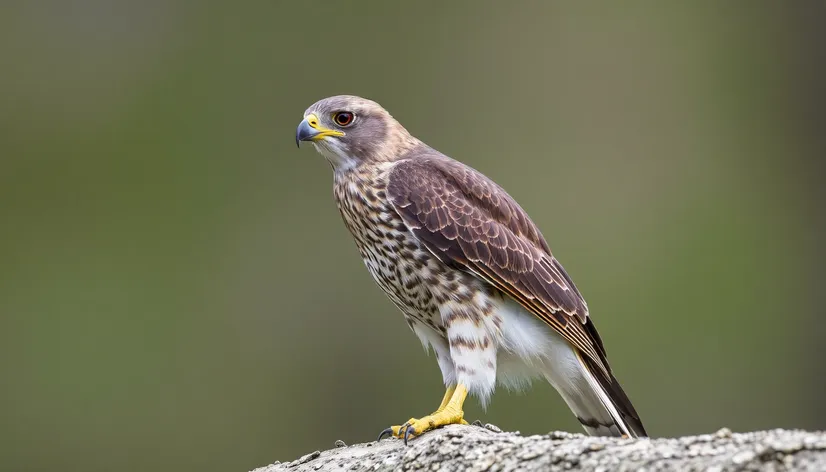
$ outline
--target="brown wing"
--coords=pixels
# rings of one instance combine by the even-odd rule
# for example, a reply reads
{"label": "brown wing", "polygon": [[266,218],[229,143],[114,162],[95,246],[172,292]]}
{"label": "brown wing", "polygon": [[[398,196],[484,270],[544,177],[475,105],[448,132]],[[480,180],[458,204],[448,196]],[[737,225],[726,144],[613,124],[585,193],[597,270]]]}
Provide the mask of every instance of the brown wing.
{"label": "brown wing", "polygon": [[445,262],[471,272],[511,297],[557,331],[587,356],[610,379],[610,372],[602,343],[588,316],[587,304],[562,266],[552,255],[542,235],[521,207],[500,187],[482,174],[467,166],[428,149],[423,154],[397,164],[389,176],[387,195],[404,222],[432,253]]}

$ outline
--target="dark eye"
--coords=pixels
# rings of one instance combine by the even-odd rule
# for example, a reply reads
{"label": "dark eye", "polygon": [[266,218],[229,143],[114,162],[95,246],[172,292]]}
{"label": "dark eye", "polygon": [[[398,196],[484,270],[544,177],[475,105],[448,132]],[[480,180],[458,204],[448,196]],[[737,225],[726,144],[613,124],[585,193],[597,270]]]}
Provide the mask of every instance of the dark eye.
{"label": "dark eye", "polygon": [[353,113],[347,112],[337,112],[334,116],[334,121],[338,126],[345,127],[353,123],[354,117]]}

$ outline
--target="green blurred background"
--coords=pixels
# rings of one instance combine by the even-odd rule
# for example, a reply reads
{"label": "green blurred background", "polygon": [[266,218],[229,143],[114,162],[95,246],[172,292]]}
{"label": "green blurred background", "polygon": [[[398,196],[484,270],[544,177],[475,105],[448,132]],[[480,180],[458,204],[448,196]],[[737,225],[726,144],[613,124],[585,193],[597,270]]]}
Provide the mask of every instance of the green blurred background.
{"label": "green blurred background", "polygon": [[[616,373],[654,436],[779,427],[824,428],[824,236],[824,123],[822,119],[824,4],[707,2],[629,4],[430,2],[259,2],[61,1],[3,2],[0,18],[0,470],[242,470],[332,446],[334,441],[367,442],[389,424],[432,411],[443,395],[437,366],[370,278],[332,202],[330,166],[309,148],[295,149],[294,130],[307,106],[325,96],[350,92],[376,99],[425,142],[497,179],[529,211],[588,300]],[[526,396],[499,390],[487,412],[469,401],[465,416],[529,434],[581,428],[549,385],[535,385]]]}

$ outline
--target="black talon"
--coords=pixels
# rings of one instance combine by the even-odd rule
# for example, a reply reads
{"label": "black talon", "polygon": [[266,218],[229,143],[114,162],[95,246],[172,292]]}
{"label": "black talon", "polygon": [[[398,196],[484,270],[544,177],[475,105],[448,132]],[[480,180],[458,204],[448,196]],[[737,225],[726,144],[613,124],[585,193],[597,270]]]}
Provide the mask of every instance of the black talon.
{"label": "black talon", "polygon": [[392,428],[386,428],[385,430],[381,431],[378,437],[377,441],[381,441],[382,439],[385,435],[390,436],[392,436]]}
{"label": "black talon", "polygon": [[408,426],[405,430],[404,436],[403,437],[404,443],[407,447],[408,443],[408,439],[410,435],[414,432],[414,430],[413,426]]}

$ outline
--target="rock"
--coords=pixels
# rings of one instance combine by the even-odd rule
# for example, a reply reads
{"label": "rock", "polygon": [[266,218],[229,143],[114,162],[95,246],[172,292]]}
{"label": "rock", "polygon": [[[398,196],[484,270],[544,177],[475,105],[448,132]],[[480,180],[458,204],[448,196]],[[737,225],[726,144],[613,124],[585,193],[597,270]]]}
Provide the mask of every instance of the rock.
{"label": "rock", "polygon": [[584,435],[559,432],[526,437],[514,432],[503,432],[490,424],[480,427],[452,425],[411,440],[408,447],[400,440],[391,438],[376,442],[347,446],[341,441],[337,441],[334,449],[310,453],[292,462],[276,463],[256,469],[255,472],[318,471],[366,471],[425,470],[474,471],[484,470],[513,471],[626,471],[644,470],[660,472],[691,470],[705,470],[719,472],[739,470],[760,471],[788,470],[803,471],[826,471],[826,433],[795,430],[775,430],[744,433],[733,433],[725,428],[713,434],[661,439],[629,439],[590,437]]}

